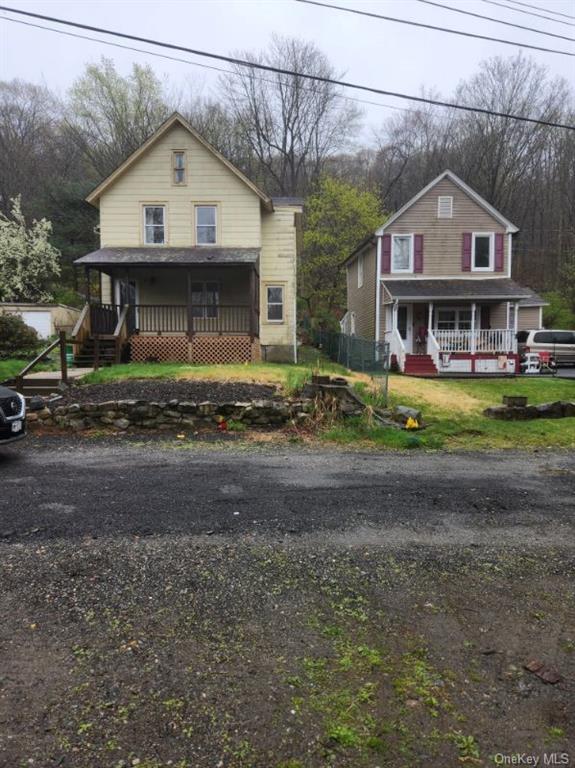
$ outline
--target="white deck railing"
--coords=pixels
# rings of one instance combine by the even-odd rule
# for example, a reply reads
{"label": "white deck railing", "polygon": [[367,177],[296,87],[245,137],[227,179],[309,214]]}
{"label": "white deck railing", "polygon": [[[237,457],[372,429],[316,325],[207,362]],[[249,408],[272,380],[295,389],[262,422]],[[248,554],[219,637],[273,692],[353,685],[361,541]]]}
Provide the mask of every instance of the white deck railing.
{"label": "white deck railing", "polygon": [[512,329],[492,329],[490,330],[434,330],[433,334],[441,351],[449,353],[490,353],[492,354],[517,352],[515,333]]}
{"label": "white deck railing", "polygon": [[440,346],[435,336],[433,331],[429,330],[427,337],[427,354],[431,356],[436,367],[439,371],[440,363],[440,353],[441,351]]}
{"label": "white deck railing", "polygon": [[396,356],[398,366],[400,371],[404,371],[405,365],[406,349],[402,338],[397,328],[391,331],[389,342],[390,346],[390,354]]}

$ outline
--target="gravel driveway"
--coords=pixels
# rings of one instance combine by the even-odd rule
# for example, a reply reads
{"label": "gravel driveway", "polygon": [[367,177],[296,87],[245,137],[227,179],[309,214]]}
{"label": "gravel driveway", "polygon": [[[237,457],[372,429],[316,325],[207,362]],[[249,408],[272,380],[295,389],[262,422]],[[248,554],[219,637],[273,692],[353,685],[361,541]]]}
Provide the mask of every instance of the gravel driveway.
{"label": "gravel driveway", "polygon": [[[0,504],[0,766],[188,768],[355,768],[476,765],[491,765],[494,753],[557,753],[575,750],[574,456],[567,453],[446,454],[313,452],[299,448],[181,447],[113,440],[43,437],[0,452],[3,491]],[[522,667],[535,658],[558,671],[563,680],[550,685]]]}

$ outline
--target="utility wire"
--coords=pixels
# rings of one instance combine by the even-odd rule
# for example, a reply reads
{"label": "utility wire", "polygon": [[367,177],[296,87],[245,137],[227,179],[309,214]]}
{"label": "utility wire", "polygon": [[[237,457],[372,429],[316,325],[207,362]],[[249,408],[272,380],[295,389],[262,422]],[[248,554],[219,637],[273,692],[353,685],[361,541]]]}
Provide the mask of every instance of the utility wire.
{"label": "utility wire", "polygon": [[[6,21],[70,37],[89,41],[125,50],[141,53],[147,55],[226,74],[236,77],[241,77],[241,74],[236,71],[202,63],[158,52],[101,39],[81,34],[49,27],[19,19],[14,19],[0,15],[0,21]],[[337,94],[337,97],[352,102],[394,110],[414,113],[419,110],[363,99],[342,94]],[[291,88],[296,88],[314,93],[319,93],[318,89],[297,85],[288,80],[281,85]],[[276,81],[262,77],[255,77],[260,82],[264,82],[276,85]]]}
{"label": "utility wire", "polygon": [[107,29],[12,8],[0,6],[0,11],[5,11],[94,32],[101,34],[105,34],[147,44],[226,62],[253,70],[262,70],[292,77],[305,79],[351,89],[423,103],[474,113],[483,114],[552,127],[566,129],[575,131],[575,125],[570,125],[548,121],[543,119],[528,117],[450,102],[446,102],[421,96],[414,96],[398,92],[389,91],[369,86],[318,75],[309,74],[246,60],[206,51],[195,49]]}
{"label": "utility wire", "polygon": [[575,56],[575,53],[542,47],[530,44],[507,40],[439,26],[397,18],[357,9],[328,3],[320,2],[317,0],[294,0],[297,2],[321,7],[326,9],[342,11],[354,14],[426,29],[494,42],[567,56]]}
{"label": "utility wire", "polygon": [[[545,19],[553,22],[562,24],[570,26],[575,26],[574,24],[541,14],[535,13],[531,11],[527,11],[504,4],[495,0],[482,0],[482,2],[492,5],[498,6],[506,9],[512,11],[539,18]],[[546,9],[540,9],[543,10],[548,10]]]}
{"label": "utility wire", "polygon": [[517,24],[497,18],[486,16],[459,8],[447,5],[431,0],[417,0],[417,2],[456,12],[465,15],[477,18],[528,31],[572,42],[575,42],[575,38],[557,34],[539,29]]}
{"label": "utility wire", "polygon": [[520,5],[525,7],[532,8],[539,10],[544,10],[555,15],[558,15],[567,18],[575,19],[575,16],[567,14],[547,8],[543,8],[517,0],[508,0],[508,2],[512,2],[513,4]]}

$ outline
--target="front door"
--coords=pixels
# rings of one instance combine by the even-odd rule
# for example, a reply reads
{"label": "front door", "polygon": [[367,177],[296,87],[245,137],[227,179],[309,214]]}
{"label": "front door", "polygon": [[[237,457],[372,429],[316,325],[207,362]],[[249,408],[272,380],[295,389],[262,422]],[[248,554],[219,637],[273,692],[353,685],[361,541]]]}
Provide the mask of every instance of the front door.
{"label": "front door", "polygon": [[399,304],[397,310],[397,327],[405,347],[406,353],[412,353],[413,349],[413,306],[410,304]]}
{"label": "front door", "polygon": [[133,333],[138,324],[137,319],[137,312],[136,308],[137,300],[137,291],[136,282],[132,280],[121,279],[116,284],[116,302],[118,306],[118,313],[120,313],[124,306],[129,305],[131,308],[128,313],[127,322],[128,333]]}

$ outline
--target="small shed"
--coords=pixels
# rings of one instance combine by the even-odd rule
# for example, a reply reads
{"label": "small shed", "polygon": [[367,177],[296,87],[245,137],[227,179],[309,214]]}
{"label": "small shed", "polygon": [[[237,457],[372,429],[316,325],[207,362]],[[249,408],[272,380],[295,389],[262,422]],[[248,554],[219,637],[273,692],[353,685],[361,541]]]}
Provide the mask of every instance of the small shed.
{"label": "small shed", "polygon": [[19,315],[27,325],[35,329],[40,338],[48,338],[63,330],[67,333],[71,333],[82,310],[77,308],[62,304],[14,303],[0,303],[0,313],[5,313]]}

